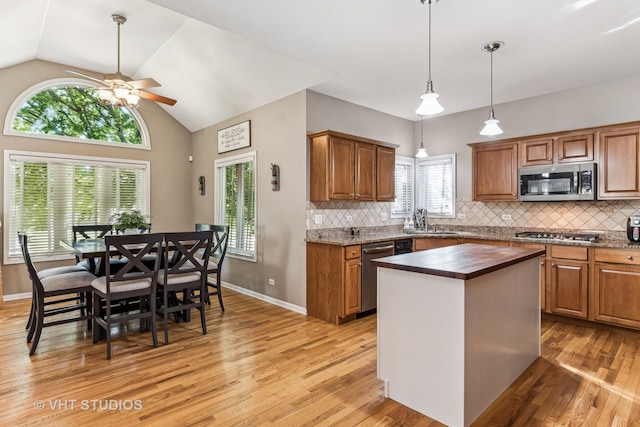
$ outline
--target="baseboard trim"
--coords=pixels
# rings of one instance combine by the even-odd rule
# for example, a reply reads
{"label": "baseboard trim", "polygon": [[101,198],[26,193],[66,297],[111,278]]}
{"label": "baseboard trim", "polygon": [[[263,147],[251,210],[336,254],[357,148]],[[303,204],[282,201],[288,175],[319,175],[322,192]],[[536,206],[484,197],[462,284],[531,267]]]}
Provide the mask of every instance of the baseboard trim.
{"label": "baseboard trim", "polygon": [[[263,301],[289,310],[306,316],[307,312],[306,308],[284,301],[258,293],[226,282],[222,282],[222,286],[231,290]],[[3,296],[3,302],[6,302],[24,299],[31,299],[32,297],[31,291],[26,293],[14,294]]]}
{"label": "baseboard trim", "polygon": [[294,304],[261,294],[257,292],[246,289],[223,281],[222,286],[231,290],[263,301],[292,311],[306,316],[307,312],[306,308]]}

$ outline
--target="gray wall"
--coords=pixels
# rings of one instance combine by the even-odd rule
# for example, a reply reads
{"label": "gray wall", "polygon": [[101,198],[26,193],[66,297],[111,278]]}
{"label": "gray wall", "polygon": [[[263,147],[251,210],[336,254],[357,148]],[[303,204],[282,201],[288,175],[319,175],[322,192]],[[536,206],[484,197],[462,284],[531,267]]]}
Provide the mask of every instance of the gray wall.
{"label": "gray wall", "polygon": [[[222,280],[245,289],[302,307],[306,306],[305,208],[306,190],[306,139],[305,114],[306,92],[303,91],[197,132],[193,134],[192,141],[194,158],[192,176],[193,187],[197,185],[197,177],[203,175],[207,184],[206,195],[193,195],[194,217],[195,222],[214,222],[214,160],[256,150],[257,157],[257,262],[253,262],[226,257]],[[251,119],[251,147],[220,154],[217,153],[217,130]],[[280,191],[271,191],[271,163],[279,165],[281,174]],[[275,280],[275,287],[267,284],[269,277]]]}
{"label": "gray wall", "polygon": [[[599,126],[640,120],[640,76],[636,76],[604,83],[494,106],[496,116],[504,133],[495,137],[484,137],[478,134],[489,114],[489,107],[461,113],[425,119],[424,144],[429,154],[434,155],[438,154],[457,153],[457,199],[471,200],[471,149],[466,144],[471,143]],[[420,129],[418,121],[414,125],[415,134],[414,149],[418,149],[420,142]]]}
{"label": "gray wall", "polygon": [[[4,149],[34,151],[143,160],[151,161],[151,220],[154,231],[174,231],[192,227],[191,164],[187,161],[191,150],[191,133],[155,103],[142,100],[139,110],[149,130],[152,150],[141,150],[12,136],[0,135],[0,146]],[[25,90],[38,83],[51,79],[73,76],[64,71],[65,66],[39,60],[35,60],[0,70],[0,116],[4,120],[13,101]],[[4,295],[31,292],[31,286],[23,264],[2,265]],[[37,268],[50,267],[61,263],[40,263]],[[4,165],[0,163],[0,181],[4,180]],[[0,198],[4,198],[3,181],[0,185]],[[2,215],[4,225],[6,221],[3,210]]]}

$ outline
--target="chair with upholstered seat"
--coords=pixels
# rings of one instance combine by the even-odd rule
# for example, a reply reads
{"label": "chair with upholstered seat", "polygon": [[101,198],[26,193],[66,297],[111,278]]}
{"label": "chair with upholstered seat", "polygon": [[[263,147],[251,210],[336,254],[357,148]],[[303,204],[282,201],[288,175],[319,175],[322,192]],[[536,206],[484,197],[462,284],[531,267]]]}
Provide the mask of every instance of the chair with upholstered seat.
{"label": "chair with upholstered seat", "polygon": [[[223,225],[217,225],[198,223],[195,226],[196,231],[205,230],[209,230],[213,232],[213,240],[207,272],[207,282],[205,300],[210,306],[210,297],[216,294],[218,299],[221,310],[224,312],[224,306],[222,298],[221,285],[221,275],[223,262],[226,254],[229,234],[229,226]],[[215,279],[209,280],[209,275],[215,275]]]}
{"label": "chair with upholstered seat", "polygon": [[165,233],[164,267],[158,276],[158,288],[163,297],[158,313],[163,315],[165,344],[168,344],[168,317],[170,313],[182,313],[185,320],[189,320],[191,308],[197,308],[200,312],[201,322],[203,334],[206,334],[205,303],[207,269],[212,241],[212,231],[195,231],[193,232],[183,232]]}
{"label": "chair with upholstered seat", "polygon": [[[92,317],[91,294],[92,290],[91,283],[96,276],[84,269],[74,266],[53,268],[38,272],[33,263],[28,248],[28,236],[23,233],[17,233],[27,271],[32,283],[32,307],[27,327],[29,330],[26,342],[31,343],[30,355],[34,354],[37,348],[43,328],[71,322],[87,320],[87,327],[91,328],[90,321]],[[45,321],[48,317],[55,320]],[[84,295],[83,299],[79,299],[79,295]]]}
{"label": "chair with upholstered seat", "polygon": [[[155,316],[156,316],[156,289],[159,266],[159,260],[162,255],[162,247],[163,237],[161,233],[149,234],[113,235],[105,236],[105,244],[109,251],[109,258],[126,259],[126,263],[115,271],[111,269],[111,263],[105,263],[106,275],[92,281],[94,314],[93,319],[93,342],[98,343],[102,329],[106,335],[107,359],[111,359],[111,348],[112,326],[137,319],[141,321],[141,329],[145,328],[144,323],[151,329],[154,348],[158,346]],[[121,302],[125,301],[129,302],[134,298],[137,302],[137,307],[126,306],[131,311],[121,312],[116,312],[115,307]],[[151,267],[143,263],[143,258],[152,253],[157,253],[155,264]]]}

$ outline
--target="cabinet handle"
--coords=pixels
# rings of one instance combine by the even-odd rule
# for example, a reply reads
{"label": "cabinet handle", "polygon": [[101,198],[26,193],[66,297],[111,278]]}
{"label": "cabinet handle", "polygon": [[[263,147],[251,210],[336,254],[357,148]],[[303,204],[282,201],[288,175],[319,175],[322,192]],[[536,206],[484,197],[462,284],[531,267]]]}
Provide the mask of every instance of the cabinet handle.
{"label": "cabinet handle", "polygon": [[627,257],[628,260],[632,260],[634,258],[630,255],[628,256]]}

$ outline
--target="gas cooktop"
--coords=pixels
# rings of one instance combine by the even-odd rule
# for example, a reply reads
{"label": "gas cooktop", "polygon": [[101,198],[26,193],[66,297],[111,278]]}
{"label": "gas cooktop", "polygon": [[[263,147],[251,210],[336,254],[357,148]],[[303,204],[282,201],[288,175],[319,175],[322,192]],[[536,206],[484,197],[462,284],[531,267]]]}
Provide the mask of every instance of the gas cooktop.
{"label": "gas cooktop", "polygon": [[597,235],[593,234],[580,234],[543,232],[516,232],[515,237],[549,240],[580,241],[585,242],[595,242],[597,239]]}

